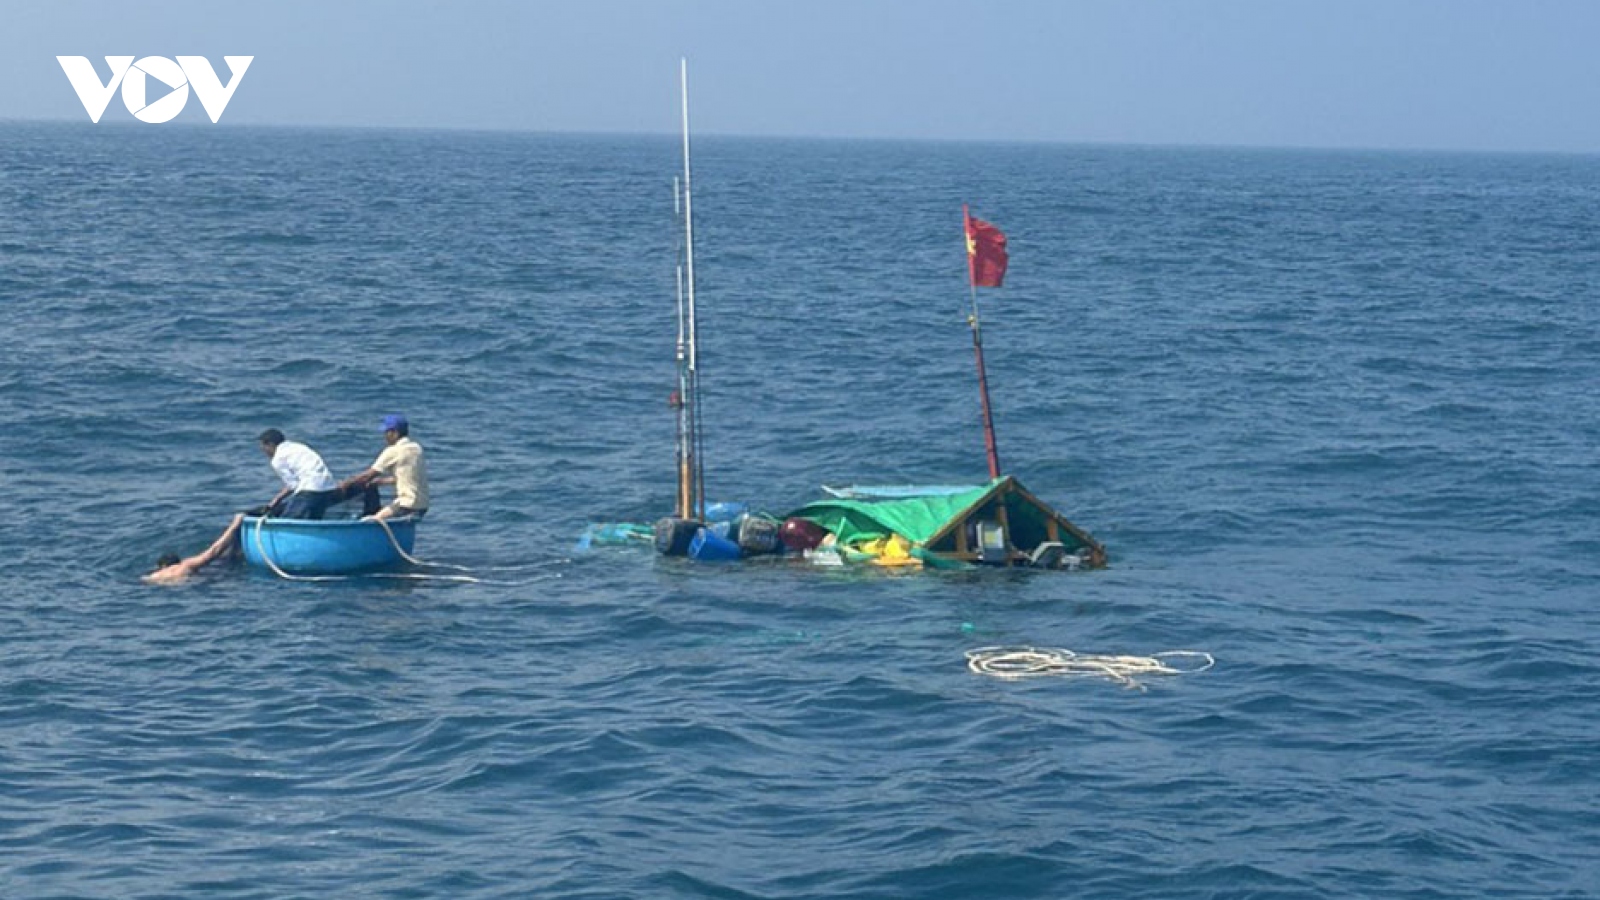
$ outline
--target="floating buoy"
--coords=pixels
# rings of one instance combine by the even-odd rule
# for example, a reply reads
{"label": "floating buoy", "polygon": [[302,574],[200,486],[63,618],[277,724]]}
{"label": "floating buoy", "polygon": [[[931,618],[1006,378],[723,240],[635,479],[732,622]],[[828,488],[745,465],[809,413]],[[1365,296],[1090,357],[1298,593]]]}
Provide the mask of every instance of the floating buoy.
{"label": "floating buoy", "polygon": [[719,523],[732,522],[747,513],[747,505],[741,502],[733,501],[707,503],[704,511],[707,523]]}
{"label": "floating buoy", "polygon": [[670,516],[658,520],[654,526],[654,540],[656,548],[661,554],[669,556],[683,556],[688,554],[690,545],[696,534],[702,527],[701,523],[687,519]]}
{"label": "floating buoy", "polygon": [[727,561],[736,560],[741,557],[740,546],[719,535],[710,528],[701,527],[694,535],[689,545],[688,554],[691,558],[701,561]]}
{"label": "floating buoy", "polygon": [[739,519],[737,537],[738,546],[746,553],[752,555],[762,555],[777,552],[781,546],[779,538],[779,524],[774,520],[760,516],[747,515]]}
{"label": "floating buoy", "polygon": [[794,517],[784,521],[779,531],[779,537],[785,548],[792,552],[801,552],[814,549],[820,545],[828,533],[823,527],[807,519]]}

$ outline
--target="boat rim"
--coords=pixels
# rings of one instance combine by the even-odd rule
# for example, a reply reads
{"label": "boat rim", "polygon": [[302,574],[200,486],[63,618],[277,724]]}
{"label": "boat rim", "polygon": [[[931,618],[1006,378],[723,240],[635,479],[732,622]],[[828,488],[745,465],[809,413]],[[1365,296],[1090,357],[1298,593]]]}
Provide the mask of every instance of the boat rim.
{"label": "boat rim", "polygon": [[381,526],[380,522],[390,526],[401,525],[414,525],[420,520],[411,516],[395,517],[383,520],[363,518],[357,519],[323,519],[317,520],[274,517],[244,516],[243,523],[253,527],[258,522],[267,527],[280,526],[309,527],[320,528],[327,527],[338,528],[356,526]]}

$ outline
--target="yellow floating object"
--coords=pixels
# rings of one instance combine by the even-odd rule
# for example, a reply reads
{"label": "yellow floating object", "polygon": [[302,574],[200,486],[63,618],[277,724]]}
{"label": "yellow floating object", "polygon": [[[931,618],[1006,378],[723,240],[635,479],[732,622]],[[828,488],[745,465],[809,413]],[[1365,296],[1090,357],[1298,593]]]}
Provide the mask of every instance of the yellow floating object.
{"label": "yellow floating object", "polygon": [[910,554],[912,544],[905,538],[897,534],[887,539],[872,543],[881,544],[872,562],[876,565],[890,567],[913,566],[922,566],[922,561]]}

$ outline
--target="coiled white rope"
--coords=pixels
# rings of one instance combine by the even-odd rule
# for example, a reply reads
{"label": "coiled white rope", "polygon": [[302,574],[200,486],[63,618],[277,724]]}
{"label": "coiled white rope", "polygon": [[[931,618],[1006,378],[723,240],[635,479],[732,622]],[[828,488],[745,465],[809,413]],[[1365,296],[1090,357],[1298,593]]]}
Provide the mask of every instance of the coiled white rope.
{"label": "coiled white rope", "polygon": [[[1184,675],[1206,671],[1215,665],[1215,657],[1203,651],[1175,650],[1144,656],[1079,654],[1063,648],[1006,647],[995,646],[965,651],[968,667],[972,672],[1004,679],[1016,679],[1051,676],[1108,678],[1130,688],[1146,689],[1137,678],[1158,675]],[[1170,664],[1182,660],[1195,661],[1187,666],[1177,666]]]}

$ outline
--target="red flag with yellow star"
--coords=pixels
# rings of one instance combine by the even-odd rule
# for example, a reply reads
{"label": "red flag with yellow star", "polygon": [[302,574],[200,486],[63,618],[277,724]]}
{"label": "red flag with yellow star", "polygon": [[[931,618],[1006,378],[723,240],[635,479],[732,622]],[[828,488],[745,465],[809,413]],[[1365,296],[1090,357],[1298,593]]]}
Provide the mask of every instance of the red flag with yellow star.
{"label": "red flag with yellow star", "polygon": [[974,287],[1001,287],[1008,263],[1008,256],[1006,248],[1006,236],[995,226],[985,221],[971,217],[965,205],[963,209],[970,282]]}

